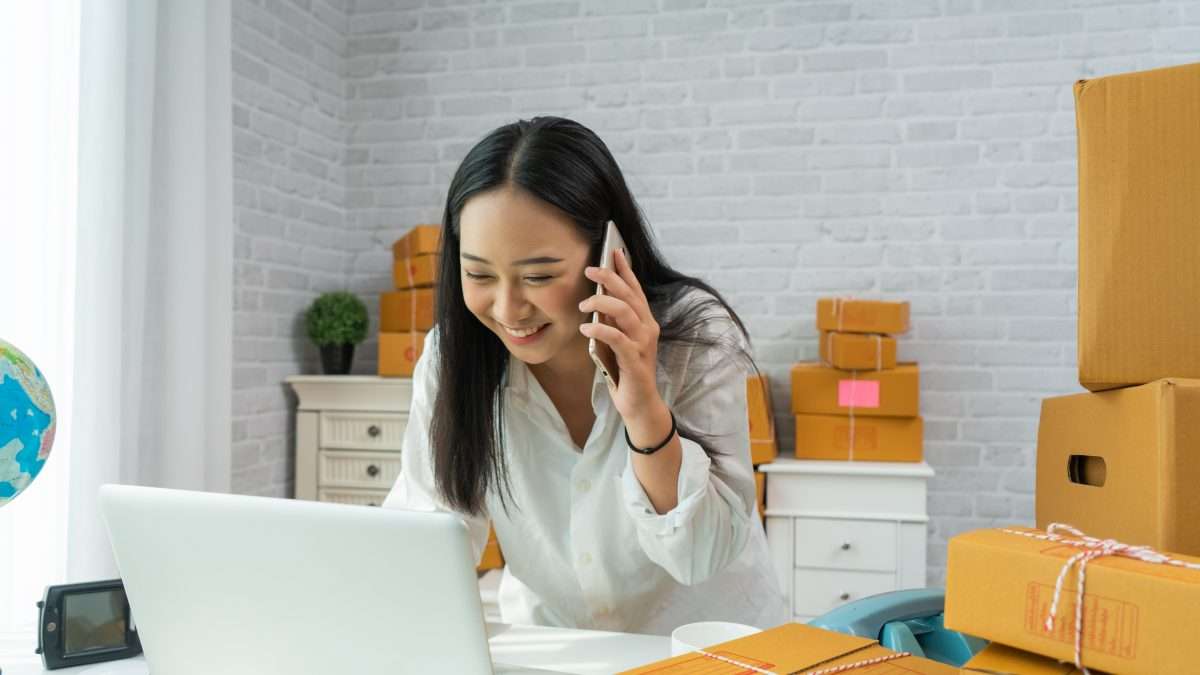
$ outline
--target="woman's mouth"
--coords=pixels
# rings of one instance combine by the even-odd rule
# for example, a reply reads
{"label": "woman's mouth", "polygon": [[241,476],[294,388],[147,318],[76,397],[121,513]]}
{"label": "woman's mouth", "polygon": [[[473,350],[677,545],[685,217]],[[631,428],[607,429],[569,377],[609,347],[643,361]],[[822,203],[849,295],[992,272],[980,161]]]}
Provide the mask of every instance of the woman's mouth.
{"label": "woman's mouth", "polygon": [[515,344],[528,344],[535,341],[541,336],[545,329],[549,324],[547,323],[532,327],[517,329],[500,324],[504,331]]}

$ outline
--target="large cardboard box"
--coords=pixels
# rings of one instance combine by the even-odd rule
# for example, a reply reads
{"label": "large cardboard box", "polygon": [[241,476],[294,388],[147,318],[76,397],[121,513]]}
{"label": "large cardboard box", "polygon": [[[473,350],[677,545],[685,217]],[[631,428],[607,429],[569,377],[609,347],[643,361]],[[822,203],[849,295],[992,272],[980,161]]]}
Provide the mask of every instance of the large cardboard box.
{"label": "large cardboard box", "polygon": [[405,332],[413,330],[430,330],[434,323],[434,289],[414,289],[414,290],[394,291],[381,294],[380,307],[380,331],[385,332]]}
{"label": "large cardboard box", "polygon": [[[721,659],[694,651],[623,672],[627,675],[748,675],[765,672],[781,675],[794,675],[818,668],[822,669],[848,665],[879,658],[893,657],[898,653],[881,646],[874,640],[835,632],[797,623],[787,623],[753,635],[708,647],[704,651]],[[904,674],[953,675],[959,671],[951,666],[915,656],[891,658],[877,665],[848,669],[844,672],[868,675],[900,675]]]}
{"label": "large cardboard box", "polygon": [[434,224],[429,225],[417,225],[393,244],[393,256],[395,260],[415,257],[426,254],[437,254],[440,250],[441,226]]}
{"label": "large cardboard box", "polygon": [[765,518],[765,491],[766,475],[758,470],[754,472],[755,479],[758,510],[761,517]]}
{"label": "large cardboard box", "polygon": [[[1015,528],[970,531],[951,538],[948,545],[945,627],[1062,661],[1074,660],[1076,599],[1080,576],[1075,565],[1066,576],[1052,629],[1044,626],[1052,604],[1056,582],[1067,561],[1085,549],[1014,533],[1043,534],[1039,529]],[[1094,559],[1087,563],[1082,612],[1082,662],[1087,668],[1132,675],[1196,674],[1197,609],[1200,605],[1200,570],[1111,556]],[[1177,556],[1185,562],[1200,565],[1200,558]]]}
{"label": "large cardboard box", "polygon": [[872,370],[891,369],[896,367],[896,339],[889,336],[831,332],[821,332],[819,350],[821,362],[830,367],[846,370]]}
{"label": "large cardboard box", "polygon": [[488,539],[484,549],[480,563],[477,567],[477,571],[481,572],[492,569],[502,568],[504,565],[504,559],[495,534],[494,528],[489,530]]}
{"label": "large cardboard box", "polygon": [[399,290],[434,286],[437,280],[440,262],[440,255],[422,255],[414,258],[405,258],[394,260],[393,265],[393,279],[395,288]]}
{"label": "large cardboard box", "polygon": [[911,417],[919,415],[919,366],[914,363],[899,363],[895,369],[876,371],[846,371],[825,366],[819,363],[797,363],[791,370],[792,412],[803,414],[847,414],[852,411],[859,416],[880,416]]}
{"label": "large cardboard box", "polygon": [[1093,391],[1146,383],[1166,377],[1200,378],[1200,208],[1200,70],[1200,63],[1082,81],[1075,85],[1079,183],[1078,342],[1080,384]]}
{"label": "large cardboard box", "polygon": [[1039,528],[1055,522],[1067,523],[1093,536],[1182,553],[1200,556],[1200,380],[1166,379],[1138,387],[1044,399],[1038,433],[1035,512]]}
{"label": "large cardboard box", "polygon": [[769,381],[766,374],[747,377],[747,394],[749,431],[752,464],[756,465],[774,460],[777,455],[777,446],[771,401]]}
{"label": "large cardboard box", "polygon": [[862,461],[890,461],[921,462],[923,455],[923,421],[921,417],[900,418],[890,417],[851,417],[840,415],[814,415],[796,414],[795,457],[803,459]]}
{"label": "large cardboard box", "polygon": [[996,643],[990,643],[965,663],[962,669],[964,673],[985,673],[991,675],[1010,673],[1024,675],[1075,675],[1080,672],[1073,664],[1060,662],[1056,660]]}
{"label": "large cardboard box", "polygon": [[817,328],[822,331],[861,333],[896,334],[906,332],[909,327],[910,306],[908,302],[901,302],[832,298],[818,299],[817,312]]}
{"label": "large cardboard box", "polygon": [[378,375],[386,377],[412,377],[415,365],[423,350],[424,343],[427,333],[423,331],[409,331],[401,333],[395,333],[383,332],[379,333],[379,344]]}

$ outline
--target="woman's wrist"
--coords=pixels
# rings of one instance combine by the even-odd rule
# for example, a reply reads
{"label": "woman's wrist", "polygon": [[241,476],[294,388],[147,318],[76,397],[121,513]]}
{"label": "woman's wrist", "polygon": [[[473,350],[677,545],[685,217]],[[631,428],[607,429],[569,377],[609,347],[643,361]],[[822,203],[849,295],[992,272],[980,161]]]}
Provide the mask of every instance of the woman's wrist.
{"label": "woman's wrist", "polygon": [[660,398],[657,404],[649,407],[644,413],[634,417],[628,417],[624,419],[626,431],[630,442],[637,447],[653,447],[662,443],[664,438],[671,432],[673,426],[672,413],[664,402]]}

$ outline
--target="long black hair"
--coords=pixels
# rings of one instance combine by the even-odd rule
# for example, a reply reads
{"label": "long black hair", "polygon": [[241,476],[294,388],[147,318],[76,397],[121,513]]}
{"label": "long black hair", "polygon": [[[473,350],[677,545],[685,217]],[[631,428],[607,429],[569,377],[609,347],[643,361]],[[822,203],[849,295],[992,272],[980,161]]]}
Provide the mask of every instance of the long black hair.
{"label": "long black hair", "polygon": [[[640,211],[613,156],[601,139],[583,125],[569,119],[545,116],[497,127],[468,152],[449,185],[444,215],[440,270],[436,296],[439,365],[430,432],[437,489],[448,505],[463,513],[480,514],[488,489],[504,487],[499,493],[507,508],[507,466],[503,449],[503,398],[501,388],[509,357],[506,346],[466,308],[461,281],[459,216],[466,203],[476,195],[511,185],[553,206],[570,218],[591,245],[591,264],[597,264],[606,221],[614,220],[627,246],[632,267],[660,324],[660,343],[683,342],[727,347],[754,366],[742,342],[698,336],[699,325],[716,316],[730,316],[748,345],[749,337],[744,324],[722,296],[706,283],[670,268],[655,248]],[[706,436],[679,424],[679,435],[697,441],[711,458],[718,454]],[[683,311],[666,312],[690,288],[708,293]]]}

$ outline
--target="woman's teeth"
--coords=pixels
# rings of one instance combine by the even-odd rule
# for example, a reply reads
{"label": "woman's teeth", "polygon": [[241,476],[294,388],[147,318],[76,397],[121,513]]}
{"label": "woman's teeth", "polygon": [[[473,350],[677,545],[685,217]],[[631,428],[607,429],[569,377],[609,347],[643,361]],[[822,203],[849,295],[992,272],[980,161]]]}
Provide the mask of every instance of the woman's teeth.
{"label": "woman's teeth", "polygon": [[515,337],[522,338],[527,337],[537,332],[547,324],[544,324],[534,328],[518,330],[503,326],[506,332]]}

